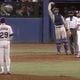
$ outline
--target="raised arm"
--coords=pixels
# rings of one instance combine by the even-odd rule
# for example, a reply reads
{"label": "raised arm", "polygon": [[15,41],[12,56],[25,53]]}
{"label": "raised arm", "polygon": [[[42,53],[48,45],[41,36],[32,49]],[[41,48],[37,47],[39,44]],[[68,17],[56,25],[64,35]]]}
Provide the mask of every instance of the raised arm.
{"label": "raised arm", "polygon": [[51,9],[52,9],[52,5],[54,9],[55,5],[55,3],[53,2],[49,2],[48,7],[48,11],[51,18],[52,20],[54,16],[54,15]]}

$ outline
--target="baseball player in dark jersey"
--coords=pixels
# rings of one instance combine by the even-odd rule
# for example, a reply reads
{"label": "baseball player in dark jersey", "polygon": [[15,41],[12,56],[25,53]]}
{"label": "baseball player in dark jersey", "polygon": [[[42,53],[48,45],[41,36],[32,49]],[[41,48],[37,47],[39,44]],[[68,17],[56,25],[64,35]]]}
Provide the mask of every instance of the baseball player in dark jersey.
{"label": "baseball player in dark jersey", "polygon": [[68,51],[67,40],[67,36],[65,26],[65,21],[63,16],[59,13],[59,9],[55,7],[55,3],[53,2],[49,2],[48,9],[50,17],[54,24],[55,28],[56,44],[57,46],[57,54],[60,54],[61,52],[61,47],[63,44],[65,52],[67,55],[68,53],[67,54]]}

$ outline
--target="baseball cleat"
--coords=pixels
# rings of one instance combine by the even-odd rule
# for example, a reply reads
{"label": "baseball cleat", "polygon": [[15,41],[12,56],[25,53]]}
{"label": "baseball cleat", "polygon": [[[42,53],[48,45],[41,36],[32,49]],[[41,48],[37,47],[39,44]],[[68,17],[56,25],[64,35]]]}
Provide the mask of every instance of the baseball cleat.
{"label": "baseball cleat", "polygon": [[7,75],[11,75],[11,73],[9,72],[6,73]]}
{"label": "baseball cleat", "polygon": [[78,58],[80,58],[80,55],[75,56]]}
{"label": "baseball cleat", "polygon": [[59,52],[57,52],[57,55],[62,54]]}
{"label": "baseball cleat", "polygon": [[4,75],[5,73],[4,72],[0,72],[0,75]]}

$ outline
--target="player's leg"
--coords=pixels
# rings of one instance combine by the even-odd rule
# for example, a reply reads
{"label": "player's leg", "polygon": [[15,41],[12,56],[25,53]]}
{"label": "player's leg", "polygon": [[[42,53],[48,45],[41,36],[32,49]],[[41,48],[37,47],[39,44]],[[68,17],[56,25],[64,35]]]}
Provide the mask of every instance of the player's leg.
{"label": "player's leg", "polygon": [[70,29],[71,33],[70,40],[70,48],[71,54],[72,54],[76,53],[73,51],[75,50],[74,47],[74,40],[75,42],[74,38],[75,40],[74,36],[75,38],[74,31],[73,29]]}
{"label": "player's leg", "polygon": [[74,49],[73,44],[73,40],[72,33],[69,39],[70,41],[70,50],[71,54],[74,54]]}
{"label": "player's leg", "polygon": [[[55,28],[55,32],[56,40],[57,52],[57,54],[60,54],[61,52],[61,37],[60,32],[60,28]],[[57,26],[56,25],[56,27],[57,27]]]}
{"label": "player's leg", "polygon": [[66,30],[65,29],[63,24],[61,27],[61,30],[62,42],[64,46],[65,53],[68,54],[68,42]]}
{"label": "player's leg", "polygon": [[9,42],[7,46],[6,44],[5,52],[5,56],[6,64],[7,73],[11,72],[10,71],[10,62],[11,64],[10,57],[10,44]]}
{"label": "player's leg", "polygon": [[78,49],[77,40],[77,32],[78,31],[74,30],[74,35],[73,33],[74,38],[73,41],[74,39],[73,43],[74,41],[74,54],[77,54],[78,53]]}
{"label": "player's leg", "polygon": [[77,39],[78,51],[77,57],[80,57],[80,31],[77,31]]}
{"label": "player's leg", "polygon": [[0,73],[4,73],[5,72],[4,67],[4,48],[2,47],[0,47],[0,60],[1,72]]}

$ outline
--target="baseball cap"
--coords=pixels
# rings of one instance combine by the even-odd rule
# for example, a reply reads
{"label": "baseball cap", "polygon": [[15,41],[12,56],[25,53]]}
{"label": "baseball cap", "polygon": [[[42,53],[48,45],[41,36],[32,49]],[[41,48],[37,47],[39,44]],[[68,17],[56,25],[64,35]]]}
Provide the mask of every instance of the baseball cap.
{"label": "baseball cap", "polygon": [[5,23],[5,18],[3,16],[1,19],[0,17],[0,22],[3,23]]}

